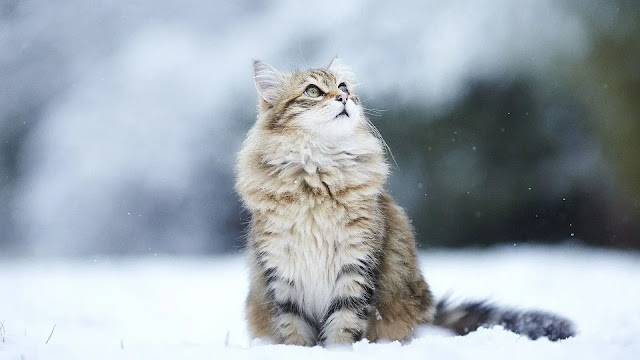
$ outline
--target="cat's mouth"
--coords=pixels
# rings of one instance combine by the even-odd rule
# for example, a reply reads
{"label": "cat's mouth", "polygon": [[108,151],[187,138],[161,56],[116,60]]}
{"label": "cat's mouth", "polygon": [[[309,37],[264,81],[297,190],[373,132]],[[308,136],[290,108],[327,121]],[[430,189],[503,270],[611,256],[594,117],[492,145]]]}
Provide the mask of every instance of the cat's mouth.
{"label": "cat's mouth", "polygon": [[345,116],[349,117],[349,115],[347,111],[346,112],[346,108],[344,109],[337,115],[336,116],[335,118],[337,118],[341,116]]}

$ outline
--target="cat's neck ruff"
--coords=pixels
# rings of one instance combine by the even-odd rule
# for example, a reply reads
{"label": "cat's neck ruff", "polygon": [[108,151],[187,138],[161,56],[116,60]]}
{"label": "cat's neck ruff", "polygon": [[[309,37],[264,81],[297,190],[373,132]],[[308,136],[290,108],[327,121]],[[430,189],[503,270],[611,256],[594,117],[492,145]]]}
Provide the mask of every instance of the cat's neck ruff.
{"label": "cat's neck ruff", "polygon": [[[339,139],[328,139],[309,133],[298,133],[264,137],[265,142],[272,143],[263,148],[276,150],[271,152],[265,152],[263,156],[266,163],[277,168],[296,168],[301,169],[308,174],[314,174],[321,170],[334,169],[332,170],[353,172],[360,170],[365,171],[374,169],[364,169],[372,166],[385,168],[382,172],[386,172],[386,165],[382,146],[377,138],[364,130],[355,132],[352,136]],[[366,162],[360,161],[364,155],[379,158],[379,162]]]}

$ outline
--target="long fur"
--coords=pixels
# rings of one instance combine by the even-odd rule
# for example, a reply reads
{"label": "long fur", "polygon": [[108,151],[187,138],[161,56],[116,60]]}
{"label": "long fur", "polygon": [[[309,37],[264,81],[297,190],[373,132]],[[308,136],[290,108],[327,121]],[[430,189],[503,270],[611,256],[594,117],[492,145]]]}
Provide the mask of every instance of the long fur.
{"label": "long fur", "polygon": [[448,300],[444,299],[439,301],[436,307],[436,313],[433,324],[452,330],[461,336],[476,330],[480,327],[486,327],[501,326],[505,329],[527,337],[534,340],[544,336],[553,342],[576,335],[574,325],[569,320],[548,312],[540,311],[523,311],[512,309],[505,309],[497,306],[487,301],[481,301],[467,302],[456,305],[452,305]]}
{"label": "long fur", "polygon": [[[365,338],[371,340],[409,340],[416,325],[434,322],[458,332],[494,323],[497,312],[482,304],[450,308],[443,303],[436,307],[417,261],[413,231],[405,213],[384,189],[388,173],[384,140],[367,118],[354,89],[354,76],[339,60],[334,59],[328,68],[289,73],[283,73],[260,61],[254,62],[254,80],[260,98],[257,120],[238,154],[236,188],[251,216],[247,247],[251,281],[247,303],[247,316],[251,335],[279,343],[312,346],[350,343]],[[499,318],[504,327],[533,337],[539,333],[521,325],[523,317],[505,315]],[[543,333],[551,339],[566,337],[568,332]],[[540,317],[533,316],[529,322],[537,322]]]}

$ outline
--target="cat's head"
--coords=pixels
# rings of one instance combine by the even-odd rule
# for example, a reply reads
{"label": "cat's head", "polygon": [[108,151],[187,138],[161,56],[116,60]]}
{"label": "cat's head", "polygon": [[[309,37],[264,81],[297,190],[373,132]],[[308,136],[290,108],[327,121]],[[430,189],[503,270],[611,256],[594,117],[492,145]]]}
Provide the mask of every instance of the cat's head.
{"label": "cat's head", "polygon": [[335,139],[343,139],[353,134],[357,129],[366,127],[366,120],[363,115],[363,110],[357,97],[354,93],[354,76],[342,63],[339,59],[335,58],[327,68],[288,73],[282,73],[262,61],[254,60],[254,82],[260,98],[260,113],[259,120],[266,129],[285,132],[290,131],[302,131],[328,140]]}

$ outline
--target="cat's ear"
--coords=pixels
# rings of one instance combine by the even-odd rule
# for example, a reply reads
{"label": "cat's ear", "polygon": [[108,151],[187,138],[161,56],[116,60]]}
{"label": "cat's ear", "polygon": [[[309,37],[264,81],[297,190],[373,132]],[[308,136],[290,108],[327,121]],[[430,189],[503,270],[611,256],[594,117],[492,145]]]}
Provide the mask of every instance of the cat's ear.
{"label": "cat's ear", "polygon": [[344,64],[340,58],[336,56],[332,60],[327,69],[335,74],[340,78],[345,81],[351,82],[353,84],[355,81],[355,75],[348,66]]}
{"label": "cat's ear", "polygon": [[268,103],[275,104],[280,97],[284,87],[284,76],[277,70],[271,66],[259,60],[254,60],[254,83],[257,90],[262,99]]}

